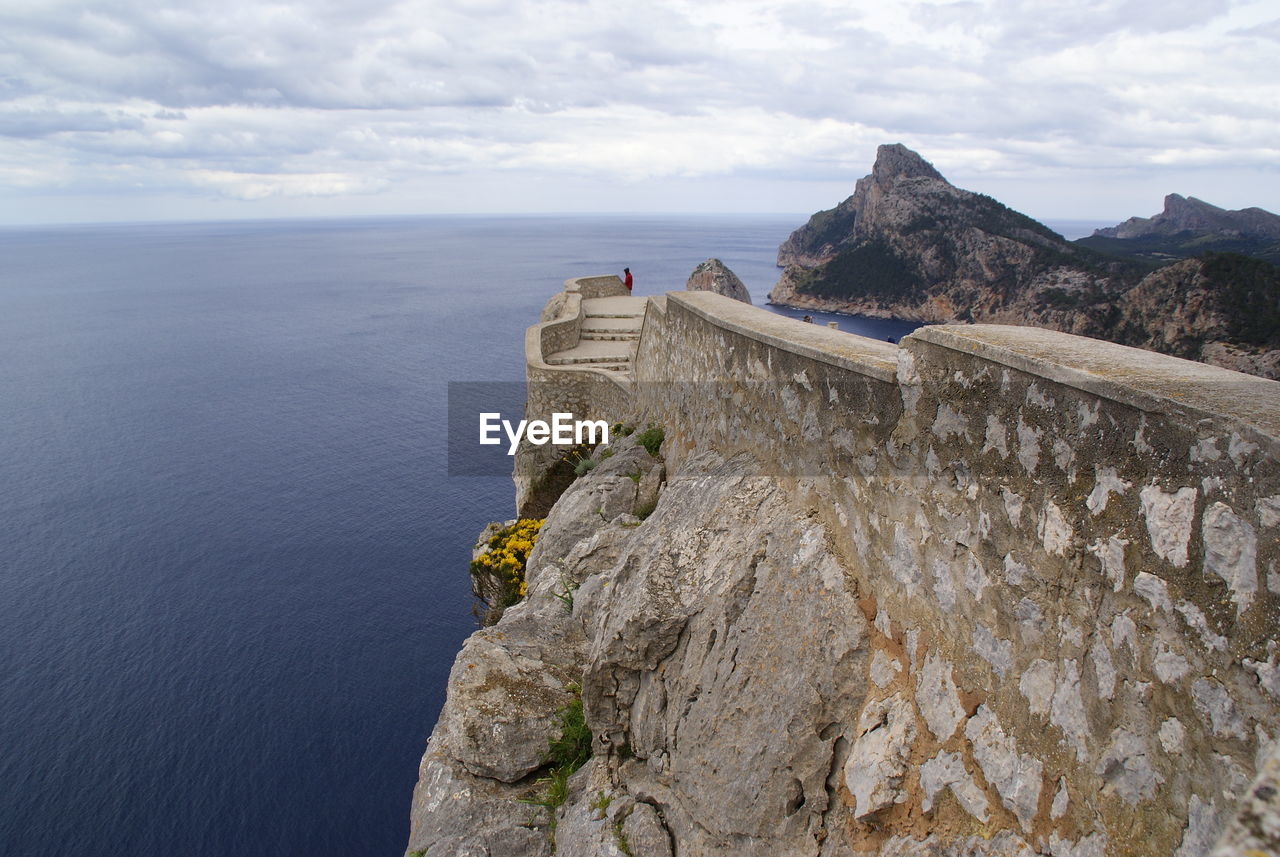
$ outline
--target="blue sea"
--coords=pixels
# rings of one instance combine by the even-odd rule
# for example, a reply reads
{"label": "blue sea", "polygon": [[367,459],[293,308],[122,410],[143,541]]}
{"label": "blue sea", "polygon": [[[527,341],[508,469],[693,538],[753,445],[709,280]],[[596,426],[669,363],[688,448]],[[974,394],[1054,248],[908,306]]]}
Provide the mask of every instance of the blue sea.
{"label": "blue sea", "polygon": [[[486,521],[513,516],[513,487],[508,478],[447,478],[444,454],[446,383],[522,379],[522,332],[566,277],[633,269],[637,295],[678,289],[698,261],[719,256],[743,278],[759,305],[776,277],[775,248],[804,217],[651,217],[412,218],[48,227],[0,230],[0,740],[0,853],[7,855],[399,855],[404,847],[418,760],[441,705],[451,659],[474,623],[466,568],[471,542]],[[843,318],[840,325],[880,338],[899,336],[912,326]]]}

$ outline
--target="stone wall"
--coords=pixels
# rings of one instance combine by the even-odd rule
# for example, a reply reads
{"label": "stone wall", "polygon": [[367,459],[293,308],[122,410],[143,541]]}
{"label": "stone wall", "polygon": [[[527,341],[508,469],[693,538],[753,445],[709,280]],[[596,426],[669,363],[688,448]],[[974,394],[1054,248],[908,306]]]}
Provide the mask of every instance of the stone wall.
{"label": "stone wall", "polygon": [[[528,328],[525,335],[526,387],[525,419],[549,421],[553,413],[565,412],[613,422],[622,419],[632,411],[631,381],[615,372],[583,365],[553,366],[544,361],[545,356],[578,345],[584,315],[583,300],[592,297],[626,296],[626,289],[615,275],[567,279],[563,291],[551,297],[543,311],[541,322]],[[545,476],[563,451],[551,445],[535,446],[524,442],[515,456],[513,476],[516,488],[516,508],[521,516],[543,516],[547,498],[538,490]]]}
{"label": "stone wall", "polygon": [[626,289],[621,279],[614,275],[593,276],[574,278],[566,282],[566,288],[575,290],[581,293],[584,298],[594,298],[620,296],[626,296],[630,294]]}
{"label": "stone wall", "polygon": [[1280,384],[1166,356],[1044,330],[990,325],[924,327],[895,346],[791,321],[711,293],[672,293],[649,303],[631,385],[530,360],[531,414],[562,408],[591,416],[663,423],[667,472],[702,452],[752,456],[761,475],[778,479],[822,524],[848,589],[870,631],[864,703],[840,753],[839,793],[847,809],[843,837],[857,849],[875,848],[898,837],[1013,835],[1052,855],[1206,854],[1280,730],[1280,670],[1276,636],[1280,591]]}
{"label": "stone wall", "polygon": [[550,319],[531,328],[531,332],[536,332],[536,343],[527,343],[526,350],[537,362],[545,362],[541,359],[546,355],[572,348],[580,342],[583,316],[582,297],[579,292],[566,292],[552,299],[548,306]]}
{"label": "stone wall", "polygon": [[897,836],[951,830],[959,837],[1007,830],[1052,854],[1205,854],[1280,730],[1277,624],[1280,597],[1280,384],[1164,356],[1045,330],[987,325],[922,328],[897,347],[787,320],[717,295],[672,293],[650,303],[635,368],[634,418],[664,423],[668,471],[701,451],[752,454],[762,474],[784,480],[824,524],[872,633],[864,707],[842,763],[849,840],[867,848]]}

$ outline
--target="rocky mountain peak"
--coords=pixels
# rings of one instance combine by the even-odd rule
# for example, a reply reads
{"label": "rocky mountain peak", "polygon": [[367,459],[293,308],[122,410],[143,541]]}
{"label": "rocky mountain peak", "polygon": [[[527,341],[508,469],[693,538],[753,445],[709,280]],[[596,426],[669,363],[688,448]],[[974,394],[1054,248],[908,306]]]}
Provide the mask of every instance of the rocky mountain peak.
{"label": "rocky mountain peak", "polygon": [[1187,198],[1177,194],[1168,194],[1164,200],[1164,210],[1156,219],[1163,222],[1166,227],[1177,231],[1214,228],[1220,217],[1226,213],[1224,210],[1194,197]]}
{"label": "rocky mountain peak", "polygon": [[892,186],[899,178],[928,178],[945,181],[942,175],[927,161],[917,153],[902,144],[881,144],[877,150],[877,156],[871,172],[871,177],[874,183],[882,187]]}
{"label": "rocky mountain peak", "polygon": [[1189,232],[1201,235],[1219,235],[1230,236],[1245,235],[1280,241],[1280,217],[1259,208],[1229,210],[1213,205],[1195,197],[1184,197],[1174,192],[1165,196],[1163,211],[1150,218],[1133,217],[1115,226],[1095,230],[1094,237],[1126,239],[1145,238],[1153,236],[1171,236]]}
{"label": "rocky mountain peak", "polygon": [[[956,191],[934,167],[917,153],[901,144],[880,144],[871,173],[857,180],[853,194],[833,209],[816,213],[806,224],[795,231],[779,249],[778,265],[782,267],[794,264],[810,267],[818,265],[832,258],[842,247],[855,240],[863,233],[875,229],[885,200],[905,191],[903,195],[910,196],[930,190],[952,193]],[[908,179],[926,179],[909,187],[899,184]]]}

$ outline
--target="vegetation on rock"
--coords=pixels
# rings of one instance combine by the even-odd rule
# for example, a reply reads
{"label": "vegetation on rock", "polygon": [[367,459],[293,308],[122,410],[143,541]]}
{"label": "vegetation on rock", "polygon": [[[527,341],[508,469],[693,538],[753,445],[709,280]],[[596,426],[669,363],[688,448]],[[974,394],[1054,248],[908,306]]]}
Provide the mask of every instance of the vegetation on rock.
{"label": "vegetation on rock", "polygon": [[510,526],[501,528],[489,538],[486,550],[470,562],[470,570],[473,593],[483,606],[481,613],[482,624],[488,626],[496,623],[506,608],[518,602],[526,593],[525,567],[528,556],[535,544],[545,519],[520,519]]}
{"label": "vegetation on rock", "polygon": [[635,436],[639,444],[644,447],[651,456],[658,457],[660,449],[665,437],[664,430],[661,426],[651,426]]}
{"label": "vegetation on rock", "polygon": [[575,684],[568,687],[573,697],[557,714],[561,733],[550,740],[546,760],[549,772],[535,783],[536,793],[520,800],[524,803],[541,808],[545,816],[549,837],[554,851],[557,822],[557,811],[568,799],[568,779],[590,759],[592,735],[585,721],[580,687]]}

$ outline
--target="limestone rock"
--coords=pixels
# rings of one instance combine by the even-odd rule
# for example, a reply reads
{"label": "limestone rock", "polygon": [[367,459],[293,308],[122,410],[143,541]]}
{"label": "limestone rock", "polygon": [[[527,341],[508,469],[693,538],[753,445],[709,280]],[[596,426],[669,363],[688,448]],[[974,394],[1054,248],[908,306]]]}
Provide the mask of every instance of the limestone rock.
{"label": "limestone rock", "polygon": [[1244,795],[1213,850],[1212,857],[1233,857],[1237,855],[1268,854],[1280,853],[1280,742],[1269,749],[1255,779]]}
{"label": "limestone rock", "polygon": [[859,218],[894,186],[898,180],[915,178],[943,180],[941,174],[919,155],[901,144],[879,145],[871,174],[856,182],[854,194],[834,209],[817,213],[780,246],[777,261],[779,267],[793,266],[814,267],[832,259],[842,247],[854,241]]}
{"label": "limestone rock", "polygon": [[[792,306],[941,322],[961,320],[1032,323],[1061,318],[1065,330],[1088,333],[1090,314],[1076,306],[1076,295],[1110,294],[1119,290],[1105,274],[1093,271],[1090,251],[1075,247],[1049,228],[984,196],[954,187],[920,156],[900,145],[880,146],[871,174],[858,181],[853,196],[832,212],[821,212],[784,244],[778,261],[788,267],[769,295],[769,301]],[[1057,307],[1058,294],[1071,297],[1071,313]]]}
{"label": "limestone rock", "polygon": [[939,742],[946,741],[953,733],[965,715],[960,703],[957,689],[951,677],[951,665],[940,657],[930,653],[919,675],[917,685],[917,702],[926,723]]}
{"label": "limestone rock", "polygon": [[965,735],[973,744],[974,757],[986,778],[999,792],[1003,804],[1015,814],[1025,829],[1030,830],[1032,820],[1036,814],[1043,781],[1043,763],[1031,756],[1020,752],[1014,738],[1007,734],[989,708],[982,704],[966,726]]}
{"label": "limestone rock", "polygon": [[711,457],[697,460],[665,488],[662,505],[634,532],[629,551],[607,578],[609,597],[601,606],[588,636],[594,641],[583,683],[583,702],[592,727],[612,747],[627,747],[638,761],[627,766],[630,793],[657,807],[680,855],[722,854],[721,842],[740,841],[740,854],[798,853],[834,806],[828,782],[845,723],[852,723],[864,690],[860,678],[865,672],[865,624],[822,537],[770,479],[741,477],[735,464]]}
{"label": "limestone rock", "polygon": [[487,857],[498,854],[526,857],[548,857],[552,853],[549,841],[543,831],[527,827],[528,813],[512,811],[520,794],[516,789],[494,780],[472,775],[450,758],[442,748],[442,728],[437,726],[421,764],[411,806],[411,828],[407,853],[421,851],[425,857]]}
{"label": "limestone rock", "polygon": [[611,446],[597,449],[591,457],[599,463],[589,472],[590,477],[575,480],[556,503],[549,515],[528,562],[530,587],[538,586],[541,570],[551,557],[563,558],[570,555],[575,545],[591,538],[600,531],[602,525],[639,510],[643,502],[656,498],[657,486],[661,482],[662,462],[636,443],[633,435],[617,439]]}
{"label": "limestone rock", "polygon": [[544,306],[539,317],[539,322],[548,322],[553,321],[561,317],[564,312],[569,296],[567,292],[561,291],[555,293]]}
{"label": "limestone rock", "polygon": [[549,741],[556,733],[555,712],[569,700],[564,677],[544,661],[514,653],[491,635],[475,634],[467,640],[451,671],[448,697],[440,719],[449,736],[452,756],[472,774],[508,782],[517,781],[543,764]]}
{"label": "limestone rock", "polygon": [[686,282],[686,290],[697,291],[709,291],[751,304],[750,294],[742,282],[720,259],[711,258],[697,265]]}
{"label": "limestone rock", "polygon": [[670,837],[654,808],[648,804],[638,803],[623,823],[622,834],[623,840],[627,843],[629,852],[636,857],[672,857]]}
{"label": "limestone rock", "polygon": [[911,745],[916,733],[914,713],[909,702],[899,693],[891,697],[870,704],[861,716],[858,726],[859,733],[844,767],[844,782],[854,800],[854,816],[860,819],[905,799],[902,782],[907,770]]}
{"label": "limestone rock", "polygon": [[941,836],[928,836],[921,842],[908,837],[891,837],[877,852],[880,857],[1032,857],[1037,853],[1024,840],[1007,830],[990,837],[972,836],[956,840]]}

